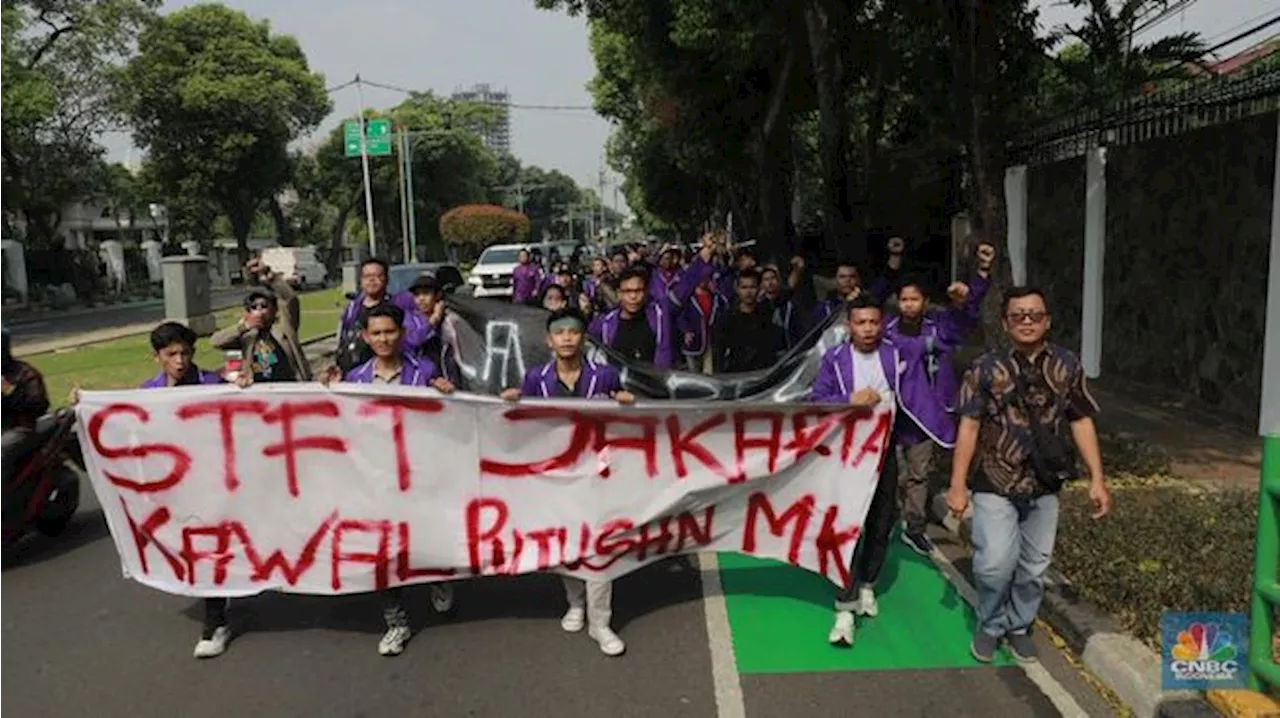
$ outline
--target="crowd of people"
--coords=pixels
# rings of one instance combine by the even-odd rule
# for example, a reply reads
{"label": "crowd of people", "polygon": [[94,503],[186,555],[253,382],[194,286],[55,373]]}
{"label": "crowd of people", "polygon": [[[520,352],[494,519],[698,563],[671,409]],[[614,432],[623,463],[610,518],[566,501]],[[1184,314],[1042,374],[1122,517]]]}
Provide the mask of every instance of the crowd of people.
{"label": "crowd of people", "polygon": [[[667,244],[654,254],[641,245],[605,257],[538,260],[523,252],[513,276],[513,301],[547,308],[546,337],[552,361],[529,369],[521,385],[502,392],[508,402],[527,397],[575,397],[629,404],[635,401],[614,368],[593,362],[584,352],[588,340],[610,347],[628,361],[708,373],[742,372],[766,368],[836,313],[848,339],[825,352],[808,400],[866,408],[893,406],[897,416],[890,441],[899,458],[884,463],[853,558],[850,584],[838,591],[829,643],[852,647],[858,619],[877,616],[876,584],[901,513],[901,541],[922,556],[936,551],[928,536],[930,479],[948,450],[952,455],[947,505],[957,516],[972,511],[979,624],[969,649],[978,660],[990,662],[1003,641],[1020,661],[1037,660],[1030,636],[1056,531],[1058,491],[1077,473],[1073,442],[1088,472],[1089,492],[1100,518],[1111,505],[1091,416],[1097,411],[1077,357],[1046,339],[1052,321],[1043,292],[1026,286],[1006,290],[1000,308],[1010,348],[987,352],[957,379],[952,355],[976,325],[996,257],[993,245],[978,245],[971,281],[951,283],[943,306],[930,306],[928,282],[903,271],[904,241],[891,238],[885,270],[867,287],[855,265],[840,264],[829,296],[810,297],[804,287],[806,259],[797,255],[783,265],[760,262],[749,247],[731,247],[722,234],[711,233],[692,249]],[[446,395],[465,385],[449,333],[450,314],[434,277],[423,275],[403,294],[388,293],[388,265],[371,258],[359,267],[360,288],[340,317],[340,347],[336,363],[314,377],[318,381],[430,387]],[[211,343],[245,358],[233,380],[240,385],[313,379],[298,339],[298,300],[290,286],[255,260],[245,268],[256,280],[238,323],[215,334]],[[565,579],[564,631],[586,631],[607,656],[621,655],[626,644],[611,628],[611,582]],[[153,389],[228,381],[228,375],[202,370],[193,361],[197,336],[184,325],[166,321],[151,334],[151,344],[160,372],[142,386]],[[10,426],[22,426],[38,402],[39,373],[12,358],[5,335],[4,410],[7,454]],[[400,655],[412,634],[399,590],[384,591],[381,655]],[[208,599],[195,656],[205,658],[223,654],[230,639],[226,599]],[[446,582],[431,589],[431,603],[438,612],[452,609],[454,594]]]}

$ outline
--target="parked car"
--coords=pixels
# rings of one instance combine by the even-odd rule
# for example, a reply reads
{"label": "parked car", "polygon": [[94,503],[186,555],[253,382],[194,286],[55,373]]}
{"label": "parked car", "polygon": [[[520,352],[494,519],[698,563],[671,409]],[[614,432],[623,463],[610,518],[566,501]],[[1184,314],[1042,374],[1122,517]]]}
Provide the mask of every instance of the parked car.
{"label": "parked car", "polygon": [[491,245],[485,249],[472,269],[468,281],[474,291],[474,296],[481,298],[511,297],[513,293],[512,286],[512,274],[517,265],[519,252],[531,249],[532,245],[526,244]]}
{"label": "parked car", "polygon": [[317,258],[315,248],[311,246],[303,247],[275,247],[264,249],[261,255],[262,262],[274,272],[280,275],[293,286],[304,289],[314,287],[323,287],[327,280],[326,268]]}

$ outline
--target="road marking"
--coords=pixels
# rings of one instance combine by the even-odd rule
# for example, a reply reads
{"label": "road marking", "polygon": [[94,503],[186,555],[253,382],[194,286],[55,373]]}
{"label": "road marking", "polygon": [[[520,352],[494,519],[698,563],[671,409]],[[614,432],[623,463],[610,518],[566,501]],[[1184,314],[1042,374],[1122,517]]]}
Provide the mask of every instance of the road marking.
{"label": "road marking", "polygon": [[[1079,705],[1071,694],[1039,662],[1030,664],[1018,663],[1027,676],[1042,692],[1059,711],[1061,715],[1067,718],[1089,718],[1088,713]],[[977,600],[976,590],[950,560],[935,547],[930,557],[938,568],[951,582],[967,603],[976,608]]]}
{"label": "road marking", "polygon": [[727,609],[721,582],[717,556],[714,552],[703,552],[698,554],[705,616],[714,686],[714,693],[718,718],[745,718],[746,714],[743,694],[735,657]]}

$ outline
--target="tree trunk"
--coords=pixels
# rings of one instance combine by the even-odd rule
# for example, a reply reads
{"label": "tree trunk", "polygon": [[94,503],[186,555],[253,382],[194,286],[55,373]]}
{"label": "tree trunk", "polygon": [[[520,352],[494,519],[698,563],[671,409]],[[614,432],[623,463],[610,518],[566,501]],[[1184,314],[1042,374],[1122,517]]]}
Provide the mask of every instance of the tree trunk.
{"label": "tree trunk", "polygon": [[236,240],[239,266],[247,264],[250,258],[250,252],[246,242],[251,232],[254,215],[254,208],[242,206],[227,214],[232,227],[233,234]]}
{"label": "tree trunk", "polygon": [[295,240],[292,226],[283,211],[277,198],[273,198],[268,201],[268,208],[274,222],[277,233],[277,240],[280,245],[284,247],[291,247],[295,245]]}
{"label": "tree trunk", "polygon": [[852,229],[856,226],[847,171],[849,126],[844,95],[844,64],[837,37],[841,26],[840,19],[832,16],[836,5],[820,0],[806,0],[805,18],[819,112],[819,159],[824,182],[822,207],[824,216],[824,254],[833,254],[842,261],[862,262],[867,254],[863,237],[854,238]]}
{"label": "tree trunk", "polygon": [[338,276],[341,272],[343,243],[345,231],[345,227],[351,211],[354,205],[354,201],[339,207],[330,230],[330,250],[327,259],[327,268],[330,275]]}

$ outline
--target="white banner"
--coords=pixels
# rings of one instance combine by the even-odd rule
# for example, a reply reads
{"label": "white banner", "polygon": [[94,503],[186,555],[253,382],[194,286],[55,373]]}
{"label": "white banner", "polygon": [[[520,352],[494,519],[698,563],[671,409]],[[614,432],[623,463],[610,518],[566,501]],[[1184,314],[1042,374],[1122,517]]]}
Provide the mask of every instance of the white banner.
{"label": "white banner", "polygon": [[654,402],[626,408],[607,401],[526,400],[514,405],[476,394],[442,397],[430,390],[380,386],[289,384],[240,389],[224,386],[124,392],[84,392],[78,407],[78,429],[90,475],[128,578],[167,592],[195,596],[243,596],[270,590],[316,594],[365,592],[405,584],[553,570],[585,578],[613,578],[665,557],[704,550],[731,551],[788,561],[843,585],[894,421],[890,407],[871,414],[841,407],[767,404]]}

